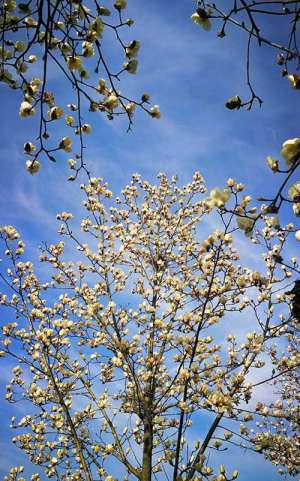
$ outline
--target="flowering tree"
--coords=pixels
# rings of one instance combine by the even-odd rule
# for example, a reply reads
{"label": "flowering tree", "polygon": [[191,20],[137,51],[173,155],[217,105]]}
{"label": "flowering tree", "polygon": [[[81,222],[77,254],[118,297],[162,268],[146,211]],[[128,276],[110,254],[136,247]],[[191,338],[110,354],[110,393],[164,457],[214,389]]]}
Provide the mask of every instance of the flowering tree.
{"label": "flowering tree", "polygon": [[[115,0],[112,4],[112,10],[102,6],[95,0],[86,5],[80,1],[48,0],[31,0],[26,3],[18,3],[14,0],[4,0],[0,6],[0,81],[13,89],[20,91],[22,99],[19,112],[21,117],[37,117],[38,126],[37,145],[29,140],[24,145],[24,152],[28,157],[26,163],[28,171],[33,174],[39,170],[41,157],[45,156],[55,162],[58,151],[72,152],[73,133],[78,136],[74,157],[68,161],[75,174],[70,179],[76,178],[81,169],[88,170],[83,158],[84,146],[84,135],[91,132],[91,125],[83,122],[83,106],[87,106],[91,112],[101,112],[111,120],[116,116],[125,115],[128,121],[128,129],[131,128],[134,111],[137,106],[155,118],[160,116],[159,106],[149,107],[149,94],[143,94],[139,100],[130,99],[118,91],[118,82],[123,73],[135,74],[138,66],[137,54],[140,48],[140,42],[134,39],[126,44],[122,39],[122,31],[135,23],[132,18],[124,19],[124,12],[128,3],[124,0]],[[58,138],[55,129],[50,137],[52,123],[65,122],[67,134]],[[118,46],[125,61],[121,67],[113,64],[114,49]],[[103,44],[107,35],[110,48],[108,59],[103,51]],[[59,92],[61,88],[69,89],[71,93],[69,98],[63,100]],[[58,84],[52,81],[54,75],[58,75],[60,80]],[[111,34],[116,39],[116,46],[111,39]],[[90,81],[90,73],[94,73]]]}
{"label": "flowering tree", "polygon": [[[61,221],[59,232],[67,241],[43,246],[40,259],[49,274],[46,279],[38,279],[32,263],[24,259],[24,244],[15,228],[9,225],[2,226],[1,233],[8,264],[7,272],[1,275],[3,287],[1,301],[4,323],[1,341],[1,358],[16,360],[6,395],[8,402],[27,401],[28,410],[22,418],[13,416],[11,427],[17,432],[12,441],[24,451],[35,466],[43,468],[46,476],[61,480],[113,480],[117,471],[119,479],[194,481],[205,479],[217,481],[235,480],[239,473],[231,466],[216,466],[217,460],[207,457],[235,445],[258,451],[293,474],[297,472],[297,460],[293,448],[294,438],[285,436],[285,452],[280,441],[271,444],[263,420],[288,424],[295,411],[289,402],[280,403],[271,395],[266,402],[259,395],[260,386],[294,373],[299,363],[299,355],[284,356],[286,336],[291,336],[297,321],[288,308],[287,287],[291,282],[292,272],[277,263],[293,230],[293,226],[278,227],[273,217],[264,216],[264,229],[253,232],[253,244],[264,253],[260,272],[243,265],[233,240],[237,230],[236,217],[229,210],[240,212],[252,201],[249,196],[240,196],[244,186],[229,178],[225,190],[215,189],[208,195],[202,176],[196,171],[191,182],[183,187],[178,186],[176,177],[168,178],[160,173],[157,185],[152,185],[136,174],[119,197],[114,197],[102,179],[93,178],[83,187],[86,214],[81,223],[81,233],[73,224],[71,213],[63,212],[56,217]],[[19,479],[23,468],[13,467],[6,479],[10,481]],[[239,215],[239,227],[247,232],[247,218]],[[209,219],[222,225],[220,229],[209,229]],[[30,478],[36,481],[41,479],[38,469]]]}
{"label": "flowering tree", "polygon": [[[272,0],[263,1],[253,0],[239,0],[210,2],[205,0],[196,0],[196,9],[190,18],[205,30],[210,31],[212,22],[218,24],[220,28],[217,33],[218,38],[224,38],[232,25],[244,32],[247,39],[246,57],[246,80],[250,93],[250,98],[244,102],[237,94],[226,101],[226,107],[231,110],[245,107],[250,111],[255,101],[262,106],[262,100],[256,93],[251,80],[251,53],[254,42],[259,46],[267,46],[272,49],[278,65],[282,67],[281,74],[289,80],[292,88],[300,89],[300,77],[297,73],[300,65],[300,55],[298,47],[298,34],[297,30],[300,13],[299,2],[295,0],[282,1]],[[275,34],[285,32],[287,41],[282,41],[282,35],[278,35],[278,38],[272,38],[268,32],[271,22],[274,26]]]}

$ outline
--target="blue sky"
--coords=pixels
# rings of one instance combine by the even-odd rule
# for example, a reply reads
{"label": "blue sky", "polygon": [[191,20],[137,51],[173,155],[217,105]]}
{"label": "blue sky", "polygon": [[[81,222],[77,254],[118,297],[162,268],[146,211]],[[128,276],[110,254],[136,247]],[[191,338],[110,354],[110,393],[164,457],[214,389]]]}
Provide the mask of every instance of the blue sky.
{"label": "blue sky", "polygon": [[[137,76],[124,76],[120,88],[124,93],[138,97],[145,91],[150,93],[152,102],[160,105],[162,117],[159,121],[137,111],[132,132],[126,133],[126,121],[119,119],[109,122],[99,115],[87,114],[86,119],[93,124],[93,135],[86,137],[86,160],[94,176],[104,177],[116,193],[130,180],[132,173],[139,172],[151,182],[159,171],[178,175],[182,182],[188,181],[195,170],[200,170],[206,179],[209,188],[224,185],[229,176],[245,183],[254,198],[274,191],[279,180],[267,168],[265,161],[267,155],[278,157],[282,141],[299,136],[298,114],[300,103],[299,92],[292,90],[287,80],[282,78],[273,51],[267,48],[255,48],[252,55],[254,84],[257,92],[264,100],[263,108],[255,106],[251,112],[225,110],[224,104],[228,97],[238,94],[243,98],[247,98],[245,62],[246,37],[232,28],[223,40],[215,36],[217,28],[213,25],[212,32],[207,33],[189,21],[194,8],[192,0],[163,1],[130,0],[128,14],[137,20],[127,39],[141,39],[140,63]],[[80,213],[80,192],[77,183],[67,183],[66,179],[70,174],[65,157],[61,157],[55,166],[44,160],[38,175],[30,176],[25,170],[22,146],[25,141],[32,140],[32,120],[19,120],[18,113],[20,99],[16,93],[0,84],[1,108],[1,157],[2,163],[0,197],[0,224],[14,224],[22,233],[30,256],[34,256],[41,240],[56,240],[57,223],[54,215],[62,210]],[[233,467],[241,470],[240,481],[247,481],[255,477],[257,481],[280,479],[273,468],[260,457],[236,452]],[[20,456],[6,445],[9,437],[5,418],[14,413],[0,400],[2,416],[0,444],[0,472]],[[67,89],[59,84],[59,77],[53,72],[53,83],[59,92],[59,98],[66,98]],[[263,27],[270,33],[277,31],[277,25],[268,24]]]}

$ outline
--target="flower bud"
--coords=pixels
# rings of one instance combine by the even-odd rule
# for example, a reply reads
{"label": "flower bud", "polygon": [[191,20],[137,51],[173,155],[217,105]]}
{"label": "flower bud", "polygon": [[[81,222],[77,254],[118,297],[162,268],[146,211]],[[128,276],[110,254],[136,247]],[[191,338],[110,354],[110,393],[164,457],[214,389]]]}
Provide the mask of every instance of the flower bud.
{"label": "flower bud", "polygon": [[242,102],[240,97],[238,96],[234,96],[230,98],[229,98],[226,103],[225,105],[226,107],[227,108],[231,110],[238,109],[241,107]]}
{"label": "flower bud", "polygon": [[300,76],[295,74],[289,74],[291,75],[287,75],[287,79],[290,81],[291,85],[292,88],[296,89],[300,89]]}

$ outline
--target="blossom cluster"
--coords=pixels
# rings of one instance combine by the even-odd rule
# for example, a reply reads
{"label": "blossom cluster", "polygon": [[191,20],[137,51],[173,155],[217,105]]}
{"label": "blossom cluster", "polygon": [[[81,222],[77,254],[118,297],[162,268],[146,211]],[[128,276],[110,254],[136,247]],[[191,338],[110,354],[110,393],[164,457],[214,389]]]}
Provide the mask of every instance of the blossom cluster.
{"label": "blossom cluster", "polygon": [[[43,247],[39,261],[50,268],[47,282],[40,281],[31,262],[23,260],[25,246],[16,229],[10,225],[2,226],[0,234],[3,241],[8,265],[0,301],[2,308],[13,310],[16,315],[2,326],[0,357],[12,360],[18,352],[18,363],[13,366],[11,379],[6,388],[6,399],[10,402],[26,399],[33,408],[20,418],[13,417],[11,427],[17,431],[12,441],[25,452],[31,461],[43,468],[46,475],[55,479],[90,480],[93,474],[109,480],[112,458],[120,467],[120,471],[139,478],[151,462],[153,473],[176,468],[181,473],[203,477],[213,480],[236,479],[239,473],[225,475],[224,466],[217,475],[207,458],[207,449],[221,450],[233,444],[258,450],[274,463],[280,450],[280,465],[294,464],[293,437],[285,437],[285,451],[275,425],[270,435],[262,422],[274,418],[288,429],[294,406],[287,404],[255,403],[257,396],[253,372],[268,368],[265,383],[295,369],[298,361],[296,353],[289,357],[282,352],[280,340],[290,336],[297,322],[290,311],[286,287],[291,281],[292,271],[278,263],[292,230],[289,226],[277,227],[267,214],[262,220],[262,228],[253,232],[254,247],[263,252],[261,271],[254,270],[243,263],[235,246],[236,217],[226,206],[229,201],[234,211],[247,207],[251,199],[241,194],[245,186],[229,178],[225,189],[217,188],[208,193],[202,175],[196,171],[190,183],[179,187],[176,175],[170,179],[162,172],[154,186],[136,174],[117,198],[101,178],[92,178],[82,187],[85,215],[77,232],[71,212],[58,213],[60,241]],[[213,429],[208,430],[203,441],[191,446],[186,433],[197,424],[199,416],[213,416]],[[249,319],[248,332],[239,339],[230,322],[235,317],[242,323]],[[204,220],[210,215],[220,216],[223,228],[207,230]],[[218,339],[217,326],[231,330],[226,339]],[[74,260],[67,260],[66,245],[74,245]],[[135,456],[150,445],[151,449],[138,461]],[[272,446],[265,439],[270,436],[276,440]]]}

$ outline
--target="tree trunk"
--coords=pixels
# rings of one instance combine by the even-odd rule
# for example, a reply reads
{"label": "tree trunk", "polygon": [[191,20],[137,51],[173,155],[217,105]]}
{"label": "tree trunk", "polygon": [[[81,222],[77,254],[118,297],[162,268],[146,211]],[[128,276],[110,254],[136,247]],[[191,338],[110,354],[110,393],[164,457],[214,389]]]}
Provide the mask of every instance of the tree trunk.
{"label": "tree trunk", "polygon": [[153,432],[152,421],[149,419],[145,419],[144,424],[144,430],[143,449],[143,453],[142,476],[142,481],[151,481],[152,475],[152,462],[153,440]]}

